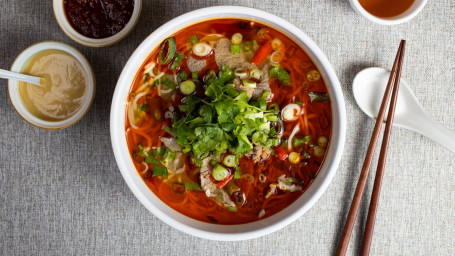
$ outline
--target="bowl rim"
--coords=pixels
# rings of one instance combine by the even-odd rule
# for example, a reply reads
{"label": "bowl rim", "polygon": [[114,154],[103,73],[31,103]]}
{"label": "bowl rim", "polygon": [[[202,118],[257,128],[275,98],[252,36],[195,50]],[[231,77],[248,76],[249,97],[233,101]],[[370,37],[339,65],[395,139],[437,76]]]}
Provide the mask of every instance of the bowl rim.
{"label": "bowl rim", "polygon": [[81,108],[72,116],[66,119],[59,121],[48,121],[37,118],[26,109],[21,99],[20,98],[18,90],[19,81],[15,80],[8,80],[8,93],[11,104],[19,116],[28,123],[36,127],[43,129],[52,130],[63,129],[72,126],[83,118],[89,110],[94,100],[96,88],[95,74],[89,62],[83,54],[75,48],[70,45],[56,41],[44,41],[33,44],[26,48],[16,57],[11,66],[10,70],[16,72],[20,72],[31,57],[42,51],[54,49],[63,51],[71,55],[79,61],[88,75],[88,90],[87,98]]}
{"label": "bowl rim", "polygon": [[53,0],[53,10],[56,20],[60,27],[66,35],[76,42],[83,45],[91,47],[103,47],[111,45],[116,43],[120,41],[128,35],[133,30],[139,19],[140,14],[142,9],[142,0],[134,0],[134,7],[132,15],[130,19],[124,28],[117,33],[109,37],[105,38],[99,38],[99,39],[87,37],[81,34],[74,29],[67,19],[66,14],[64,8],[64,0]]}
{"label": "bowl rim", "polygon": [[351,7],[359,14],[365,18],[377,24],[384,25],[395,25],[403,23],[408,21],[415,17],[424,7],[428,0],[415,0],[409,9],[397,16],[388,18],[383,18],[375,16],[364,9],[362,5],[359,2],[359,0],[349,0]]}
{"label": "bowl rim", "polygon": [[[110,124],[110,132],[113,151],[122,176],[133,193],[146,208],[162,221],[176,229],[191,235],[212,240],[231,241],[250,239],[265,235],[284,227],[297,219],[317,201],[329,185],[339,164],[344,147],[346,132],[346,115],[344,99],[339,81],[332,67],[327,58],[312,40],[296,27],[288,22],[272,14],[252,8],[236,6],[217,6],[195,10],[179,16],[164,24],[147,37],[137,48],[127,62],[118,80],[114,93],[111,107]],[[138,174],[133,164],[126,145],[125,126],[125,114],[127,94],[138,70],[149,54],[168,36],[192,24],[206,20],[220,18],[236,18],[254,20],[276,28],[299,44],[318,66],[327,85],[332,98],[332,136],[329,150],[323,166],[309,188],[292,204],[283,210],[267,218],[250,223],[235,225],[221,225],[207,223],[195,220],[177,212],[165,204],[150,191]],[[301,204],[296,204],[299,200]]]}

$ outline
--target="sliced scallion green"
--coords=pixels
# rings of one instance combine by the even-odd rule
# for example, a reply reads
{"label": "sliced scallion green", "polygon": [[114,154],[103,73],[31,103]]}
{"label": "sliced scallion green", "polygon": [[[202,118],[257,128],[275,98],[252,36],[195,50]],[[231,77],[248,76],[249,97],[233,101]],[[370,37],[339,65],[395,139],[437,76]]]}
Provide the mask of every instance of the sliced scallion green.
{"label": "sliced scallion green", "polygon": [[177,78],[177,80],[179,83],[183,81],[187,80],[188,77],[186,72],[185,71],[181,71],[183,72],[178,73]]}
{"label": "sliced scallion green", "polygon": [[202,190],[198,183],[196,182],[187,182],[184,184],[186,191],[202,191]]}
{"label": "sliced scallion green", "polygon": [[216,165],[213,169],[212,171],[212,175],[215,180],[219,181],[223,180],[229,176],[229,171],[224,167],[220,165]]}
{"label": "sliced scallion green", "polygon": [[196,72],[192,72],[192,79],[194,80],[198,80],[198,73]]}
{"label": "sliced scallion green", "polygon": [[[176,50],[176,42],[174,37],[169,37],[171,38],[167,38],[162,44],[161,49],[159,53],[159,62],[161,65],[168,64],[173,58],[175,54]],[[166,50],[167,49],[167,52],[165,52]]]}
{"label": "sliced scallion green", "polygon": [[185,57],[184,55],[179,52],[176,52],[174,60],[171,65],[169,69],[173,71],[177,70],[177,69],[180,65]]}
{"label": "sliced scallion green", "polygon": [[188,95],[194,92],[196,87],[195,83],[191,80],[187,80],[182,82],[181,82],[179,86],[180,86],[180,90],[183,94]]}
{"label": "sliced scallion green", "polygon": [[240,167],[237,167],[235,170],[234,175],[234,179],[240,179],[241,175],[241,171]]}
{"label": "sliced scallion green", "polygon": [[228,167],[235,167],[236,165],[236,159],[235,155],[228,155],[224,158],[223,163],[224,165]]}
{"label": "sliced scallion green", "polygon": [[254,88],[256,88],[256,82],[255,82],[248,80],[243,80],[242,82],[245,87]]}
{"label": "sliced scallion green", "polygon": [[193,36],[189,38],[189,42],[192,46],[193,45],[199,42],[199,39],[197,35],[193,35]]}
{"label": "sliced scallion green", "polygon": [[231,53],[238,54],[236,53],[240,53],[240,46],[235,44],[231,44],[230,49],[231,49]]}
{"label": "sliced scallion green", "polygon": [[236,33],[232,35],[231,40],[232,44],[237,45],[241,44],[242,42],[243,37],[242,34],[238,33]]}

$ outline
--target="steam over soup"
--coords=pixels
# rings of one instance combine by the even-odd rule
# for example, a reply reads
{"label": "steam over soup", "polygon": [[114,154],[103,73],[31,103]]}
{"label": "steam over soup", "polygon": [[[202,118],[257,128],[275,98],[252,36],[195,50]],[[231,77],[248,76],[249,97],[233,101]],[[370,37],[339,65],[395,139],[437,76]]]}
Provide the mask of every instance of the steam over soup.
{"label": "steam over soup", "polygon": [[149,56],[137,74],[130,93],[127,109],[126,137],[132,158],[137,170],[149,188],[166,204],[182,214],[201,221],[220,224],[236,224],[247,223],[271,216],[293,203],[308,188],[320,169],[330,142],[331,130],[331,105],[326,86],[317,68],[307,54],[292,40],[274,29],[253,21],[233,19],[218,19],[191,25],[163,41]]}

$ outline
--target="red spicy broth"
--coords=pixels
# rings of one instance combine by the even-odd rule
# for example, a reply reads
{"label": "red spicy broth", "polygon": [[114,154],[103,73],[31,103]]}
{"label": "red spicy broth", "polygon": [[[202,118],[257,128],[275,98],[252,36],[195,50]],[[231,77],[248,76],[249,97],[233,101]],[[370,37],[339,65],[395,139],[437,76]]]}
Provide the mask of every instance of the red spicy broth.
{"label": "red spicy broth", "polygon": [[[277,30],[257,22],[235,19],[218,19],[206,21],[189,26],[175,33],[176,50],[185,56],[177,70],[170,70],[171,63],[164,65],[159,64],[159,55],[162,45],[153,50],[136,75],[129,97],[130,105],[135,101],[137,106],[146,106],[139,115],[140,120],[133,128],[127,116],[133,113],[126,110],[127,120],[125,127],[127,141],[134,165],[146,184],[154,194],[170,207],[184,215],[204,222],[220,224],[241,224],[255,221],[271,216],[287,207],[302,195],[316,177],[322,165],[330,143],[332,114],[327,88],[321,75],[309,56],[292,40]],[[271,95],[268,100],[268,105],[276,103],[281,110],[290,103],[300,105],[303,114],[294,121],[283,122],[283,131],[280,137],[280,146],[290,157],[286,142],[297,125],[301,128],[296,134],[293,141],[307,139],[307,143],[292,147],[292,151],[300,157],[296,164],[289,159],[281,160],[275,145],[270,155],[256,163],[251,158],[244,156],[238,160],[238,166],[241,173],[240,178],[232,179],[242,192],[245,199],[233,211],[217,203],[213,198],[207,197],[205,191],[187,190],[179,184],[194,183],[201,185],[200,169],[188,155],[184,157],[184,172],[176,175],[169,174],[166,178],[154,175],[153,164],[145,163],[143,148],[158,148],[164,145],[159,137],[169,137],[163,126],[172,127],[172,120],[165,117],[170,108],[178,112],[178,106],[187,97],[178,90],[171,100],[160,97],[158,87],[151,84],[141,99],[138,93],[150,77],[143,73],[152,63],[157,63],[155,68],[167,74],[178,74],[184,71],[189,73],[188,61],[190,56],[199,60],[204,59],[207,67],[187,75],[203,78],[213,69],[216,73],[220,70],[215,60],[216,52],[212,51],[203,58],[194,55],[190,41],[195,35],[200,39],[214,33],[221,34],[230,39],[234,33],[242,33],[244,43],[253,42],[247,45],[254,54],[265,44],[276,38],[280,40],[282,59],[279,63],[281,69],[285,69],[290,76],[291,84],[284,84],[278,79],[269,79]],[[292,192],[278,188],[271,192],[271,188],[281,176],[302,190]],[[204,87],[197,84],[193,95],[204,97]],[[233,175],[234,169],[228,168]],[[242,52],[246,47],[242,46]],[[265,61],[269,61],[270,55]]]}

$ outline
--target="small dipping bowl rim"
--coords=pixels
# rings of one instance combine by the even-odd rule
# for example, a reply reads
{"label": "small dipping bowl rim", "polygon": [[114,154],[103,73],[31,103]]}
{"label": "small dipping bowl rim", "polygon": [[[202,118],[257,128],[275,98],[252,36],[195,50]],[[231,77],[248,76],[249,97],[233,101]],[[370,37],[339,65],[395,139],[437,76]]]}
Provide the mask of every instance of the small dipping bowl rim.
{"label": "small dipping bowl rim", "polygon": [[83,118],[90,108],[94,99],[96,85],[94,72],[90,64],[83,54],[73,47],[64,43],[55,41],[44,41],[32,45],[23,50],[16,58],[11,66],[10,70],[14,72],[21,72],[24,67],[30,59],[31,57],[40,52],[54,49],[63,51],[69,54],[78,60],[83,67],[88,77],[88,85],[87,97],[81,108],[72,116],[66,119],[58,121],[49,121],[43,120],[31,114],[25,106],[20,95],[19,86],[20,81],[14,80],[8,80],[8,92],[11,104],[15,110],[23,120],[36,127],[49,130],[63,129],[73,125]]}
{"label": "small dipping bowl rim", "polygon": [[111,45],[116,43],[120,41],[128,35],[133,30],[139,19],[142,8],[142,0],[134,0],[134,7],[132,15],[130,19],[124,28],[117,33],[109,37],[103,38],[92,38],[84,36],[74,29],[68,20],[66,14],[64,6],[64,0],[53,0],[53,9],[56,20],[60,27],[66,35],[76,42],[83,45],[91,47],[103,47]]}
{"label": "small dipping bowl rim", "polygon": [[349,0],[351,7],[359,14],[365,18],[377,24],[384,25],[395,25],[403,23],[408,21],[415,17],[422,10],[426,4],[428,0],[415,0],[409,9],[399,15],[393,17],[385,18],[379,17],[372,14],[363,8],[363,7],[359,2],[359,0]]}

